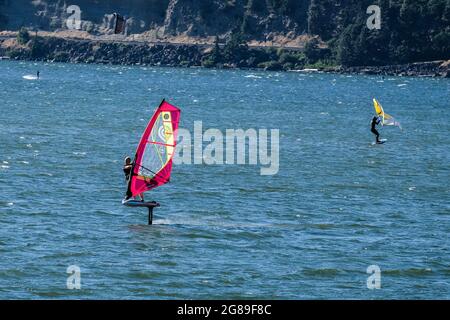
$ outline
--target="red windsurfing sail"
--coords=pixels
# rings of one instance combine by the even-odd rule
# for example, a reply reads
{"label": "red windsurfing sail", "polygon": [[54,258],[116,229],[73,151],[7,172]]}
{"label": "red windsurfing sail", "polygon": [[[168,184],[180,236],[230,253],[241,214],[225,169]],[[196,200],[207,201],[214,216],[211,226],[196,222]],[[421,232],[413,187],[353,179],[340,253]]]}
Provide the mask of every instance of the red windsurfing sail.
{"label": "red windsurfing sail", "polygon": [[176,107],[163,100],[160,105],[156,110],[142,136],[137,149],[128,188],[128,195],[135,196],[149,190],[169,182],[172,168],[172,161],[176,145],[176,137],[180,116],[180,110]]}

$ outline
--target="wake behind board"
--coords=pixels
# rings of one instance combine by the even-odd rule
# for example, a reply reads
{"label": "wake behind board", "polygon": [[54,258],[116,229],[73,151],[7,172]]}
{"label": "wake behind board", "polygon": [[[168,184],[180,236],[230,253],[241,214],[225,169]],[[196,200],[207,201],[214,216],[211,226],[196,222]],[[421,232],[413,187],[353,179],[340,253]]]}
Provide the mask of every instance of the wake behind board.
{"label": "wake behind board", "polygon": [[33,75],[24,75],[22,78],[26,80],[38,80],[39,78],[37,76]]}

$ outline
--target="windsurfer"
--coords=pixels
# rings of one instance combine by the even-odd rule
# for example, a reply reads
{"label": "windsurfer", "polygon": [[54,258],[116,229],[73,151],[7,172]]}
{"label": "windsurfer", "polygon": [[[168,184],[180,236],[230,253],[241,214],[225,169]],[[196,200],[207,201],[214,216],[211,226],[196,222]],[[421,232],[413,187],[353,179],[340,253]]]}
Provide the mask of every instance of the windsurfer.
{"label": "windsurfer", "polygon": [[[130,183],[131,174],[133,169],[133,165],[129,156],[128,156],[125,158],[123,170],[125,175],[126,180],[128,183],[128,187],[126,196],[126,200],[130,199],[132,197],[129,181]],[[141,201],[144,201],[144,197],[143,193],[139,194]]]}
{"label": "windsurfer", "polygon": [[380,134],[379,133],[376,129],[376,125],[379,125],[381,121],[379,117],[378,116],[374,116],[371,122],[371,131],[376,137],[376,143],[379,144],[382,142],[379,139]]}

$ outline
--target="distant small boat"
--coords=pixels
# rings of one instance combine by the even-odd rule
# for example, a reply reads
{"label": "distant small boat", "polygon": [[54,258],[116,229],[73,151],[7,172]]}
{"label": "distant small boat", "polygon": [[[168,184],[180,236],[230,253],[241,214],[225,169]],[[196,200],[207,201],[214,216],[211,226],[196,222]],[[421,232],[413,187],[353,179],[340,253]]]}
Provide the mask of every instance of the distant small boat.
{"label": "distant small boat", "polygon": [[10,60],[10,57],[6,56],[0,56],[0,60]]}

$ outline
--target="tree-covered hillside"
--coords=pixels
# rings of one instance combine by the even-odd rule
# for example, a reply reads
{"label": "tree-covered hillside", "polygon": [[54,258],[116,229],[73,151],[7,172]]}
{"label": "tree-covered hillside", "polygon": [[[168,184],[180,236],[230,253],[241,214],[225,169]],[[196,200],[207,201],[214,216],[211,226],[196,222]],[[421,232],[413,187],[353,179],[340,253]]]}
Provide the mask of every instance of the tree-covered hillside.
{"label": "tree-covered hillside", "polygon": [[[217,45],[212,55],[205,58],[205,64],[213,66],[218,64],[251,65],[265,63],[275,68],[281,65],[285,68],[307,65],[319,65],[370,66],[407,63],[412,62],[450,59],[450,0],[201,0],[107,0],[103,1],[73,0],[71,4],[78,5],[82,12],[82,30],[98,35],[111,32],[107,16],[115,12],[127,17],[128,34],[154,34],[160,39],[182,36],[199,38],[218,37],[221,43],[227,42],[224,53]],[[58,0],[0,0],[0,30],[18,30],[23,27],[33,30],[57,31],[66,29],[67,2]],[[313,39],[306,45],[304,54],[286,54],[269,51],[265,57],[250,53],[244,42],[252,41],[270,43],[281,37],[285,39]],[[367,27],[367,21],[372,14],[366,10],[374,4],[380,7],[381,28],[372,30]],[[275,58],[271,64],[264,59]]]}
{"label": "tree-covered hillside", "polygon": [[[320,35],[323,40],[328,41],[334,52],[335,58],[344,65],[377,65],[402,63],[450,58],[450,0],[345,0],[345,5],[336,0],[311,0],[309,12],[309,33]],[[367,8],[375,3],[381,10],[381,30],[370,30],[365,23],[370,15],[366,13]]]}

